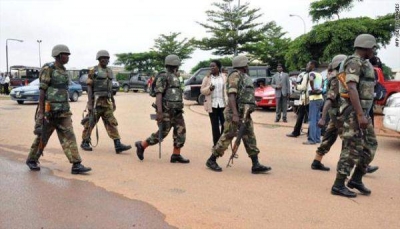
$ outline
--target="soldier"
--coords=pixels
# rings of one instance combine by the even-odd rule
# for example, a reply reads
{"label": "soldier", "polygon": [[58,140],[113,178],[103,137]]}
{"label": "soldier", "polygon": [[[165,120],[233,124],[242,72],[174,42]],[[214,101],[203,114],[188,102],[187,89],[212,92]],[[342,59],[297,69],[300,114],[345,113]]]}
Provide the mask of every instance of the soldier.
{"label": "soldier", "polygon": [[325,131],[322,141],[316,152],[315,158],[310,167],[314,170],[330,171],[330,168],[323,165],[321,161],[324,155],[329,152],[330,149],[335,142],[338,136],[337,117],[338,113],[340,96],[339,95],[339,84],[338,80],[336,76],[339,72],[340,63],[345,60],[348,56],[341,54],[334,56],[331,63],[332,69],[331,73],[328,77],[328,81],[326,97],[322,113],[322,117],[319,119],[318,126],[321,128],[325,126],[325,122],[327,113],[329,113],[329,117],[330,119]]}
{"label": "soldier", "polygon": [[31,147],[26,163],[32,171],[36,171],[40,170],[38,163],[40,155],[38,152],[39,146],[42,151],[54,130],[56,130],[62,147],[70,163],[73,164],[71,171],[72,174],[79,174],[89,172],[91,168],[82,165],[72,125],[70,106],[68,100],[68,92],[69,78],[66,70],[64,66],[69,60],[70,51],[66,45],[55,45],[52,50],[52,55],[55,59],[55,62],[44,65],[40,73],[40,93],[38,109],[36,116],[35,129],[34,133],[37,135]]}
{"label": "soldier", "polygon": [[[227,81],[228,105],[224,111],[225,120],[223,133],[217,143],[212,149],[212,153],[206,164],[207,167],[214,171],[221,172],[222,170],[216,161],[218,157],[222,157],[225,151],[237,133],[240,119],[244,118],[244,109],[245,105],[251,106],[251,111],[254,111],[255,107],[254,86],[252,81],[248,74],[248,60],[246,56],[237,56],[232,60],[234,71],[229,76]],[[251,170],[253,174],[262,173],[272,169],[259,163],[258,158],[259,150],[256,145],[256,138],[254,134],[254,129],[252,120],[249,114],[248,121],[240,125],[246,125],[243,137],[242,138],[247,153],[252,161],[252,168]]]}
{"label": "soldier", "polygon": [[89,112],[82,121],[84,128],[82,135],[81,149],[88,151],[92,151],[90,135],[91,137],[91,132],[101,117],[105,126],[107,132],[110,138],[113,139],[116,153],[118,154],[124,151],[131,149],[131,146],[122,144],[120,140],[120,136],[117,128],[118,124],[113,112],[116,110],[116,105],[112,90],[112,84],[113,74],[111,69],[107,67],[110,57],[108,51],[104,50],[97,51],[96,59],[100,63],[96,66],[95,66],[89,71],[87,83],[88,87],[88,100],[87,107]]}
{"label": "soldier", "polygon": [[[354,44],[355,53],[344,61],[341,67],[345,77],[339,73],[338,78],[340,82],[339,89],[341,99],[339,112],[341,113],[339,119],[343,126],[339,129],[339,133],[343,141],[341,153],[337,168],[337,176],[331,191],[332,194],[348,197],[356,197],[356,193],[350,191],[347,187],[356,189],[365,195],[369,195],[372,191],[365,187],[361,179],[365,175],[368,164],[373,160],[378,144],[371,120],[368,115],[370,109],[372,109],[374,94],[374,70],[368,59],[373,57],[373,53],[376,46],[376,41],[375,37],[369,34],[362,34],[356,37]],[[346,187],[344,184],[346,177],[349,175],[355,164],[355,169]]]}
{"label": "soldier", "polygon": [[[172,127],[174,128],[173,133],[174,146],[170,161],[172,163],[189,163],[191,160],[186,159],[180,155],[181,149],[184,145],[186,138],[186,131],[185,122],[183,116],[183,106],[184,106],[182,98],[183,91],[178,76],[178,70],[181,62],[178,56],[174,55],[168,55],[165,59],[165,63],[166,71],[159,74],[156,79],[155,91],[156,95],[156,105],[157,117],[156,119],[158,123],[162,128],[162,140],[167,136]],[[144,150],[150,145],[154,145],[160,142],[159,131],[154,133],[144,141],[138,141],[134,144],[137,148],[137,155],[140,160],[144,160]]]}

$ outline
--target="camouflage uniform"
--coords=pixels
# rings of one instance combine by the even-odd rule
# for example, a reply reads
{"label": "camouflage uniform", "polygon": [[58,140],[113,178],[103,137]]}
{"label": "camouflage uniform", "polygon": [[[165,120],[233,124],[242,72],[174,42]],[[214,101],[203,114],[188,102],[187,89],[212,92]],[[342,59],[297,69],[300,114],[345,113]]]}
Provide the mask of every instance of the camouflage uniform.
{"label": "camouflage uniform", "polygon": [[328,112],[329,118],[330,118],[328,123],[321,143],[316,152],[318,155],[323,156],[330,151],[330,149],[335,142],[338,136],[338,122],[337,118],[339,106],[339,82],[336,76],[338,71],[334,70],[331,74],[332,76],[328,81],[327,88],[326,99],[331,101],[331,107]]}
{"label": "camouflage uniform", "polygon": [[[179,79],[175,74],[171,73],[162,73],[162,75],[158,76],[156,82],[155,89],[155,93],[161,93],[163,96],[163,118],[161,122],[162,128],[162,138],[164,139],[168,134],[172,127],[174,128],[173,135],[174,147],[179,149],[183,147],[186,139],[186,131],[185,122],[183,116],[183,105],[182,95],[183,91],[181,87],[181,83]],[[145,140],[150,145],[156,145],[159,141],[159,131],[157,131]]]}
{"label": "camouflage uniform", "polygon": [[[113,74],[111,69],[107,67],[103,68],[99,65],[90,70],[88,76],[87,85],[93,88],[94,100],[94,109],[95,113],[94,121],[90,127],[89,114],[86,115],[85,122],[83,123],[84,127],[82,134],[82,139],[85,141],[90,141],[91,132],[101,116],[107,132],[110,138],[114,140],[116,139],[120,139],[120,137],[117,126],[119,125],[114,115],[113,104],[111,100],[112,92],[112,84]],[[107,90],[98,94],[95,87],[96,76],[104,75],[107,79],[108,82],[106,86]]]}
{"label": "camouflage uniform", "polygon": [[[340,106],[340,121],[343,125],[339,130],[339,134],[343,141],[340,157],[337,167],[337,174],[349,176],[352,169],[356,164],[356,168],[365,174],[368,164],[373,160],[377,147],[377,141],[373,126],[372,125],[372,120],[368,118],[369,123],[367,129],[361,130],[357,121],[357,115],[354,110],[349,99],[345,96],[348,92],[344,86],[340,84],[341,103]],[[374,73],[373,68],[369,61],[361,59],[358,55],[353,55],[346,60],[343,67],[346,74],[346,82],[356,82],[360,99],[360,103],[364,111],[364,115],[368,117],[369,110],[372,109],[374,94]]]}
{"label": "camouflage uniform", "polygon": [[[48,122],[43,129],[43,136],[49,139],[55,129],[64,152],[70,163],[78,163],[82,161],[78,151],[76,140],[73,129],[70,109],[67,90],[69,83],[69,78],[67,73],[65,67],[56,65],[53,63],[44,65],[40,75],[40,84],[39,88],[45,91],[47,102],[50,102],[51,109],[50,114],[45,114]],[[38,135],[34,141],[29,152],[28,161],[38,161],[40,155],[37,154],[40,141],[40,137]],[[41,120],[36,116],[35,129],[42,125]]]}
{"label": "camouflage uniform", "polygon": [[[233,93],[237,94],[237,103],[238,107],[239,117],[243,118],[243,112],[245,104],[250,104],[254,111],[255,106],[254,87],[253,83],[250,77],[246,74],[242,73],[238,71],[233,71],[229,76],[227,82],[227,94]],[[236,135],[238,131],[239,126],[232,122],[233,113],[231,109],[227,106],[224,111],[225,120],[224,127],[224,131],[220,138],[216,144],[212,149],[212,154],[218,157],[221,157],[230,144],[232,140]],[[242,124],[246,126],[245,132],[242,138],[246,151],[249,156],[257,156],[260,152],[257,147],[255,133],[254,135],[254,130],[253,121],[249,115],[248,121]]]}

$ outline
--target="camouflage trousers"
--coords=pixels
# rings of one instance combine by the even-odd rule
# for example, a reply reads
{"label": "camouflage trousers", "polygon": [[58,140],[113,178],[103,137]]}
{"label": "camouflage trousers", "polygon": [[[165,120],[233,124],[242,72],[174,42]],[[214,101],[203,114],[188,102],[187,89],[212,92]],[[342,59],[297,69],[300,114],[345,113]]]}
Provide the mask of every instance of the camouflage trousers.
{"label": "camouflage trousers", "polygon": [[86,117],[82,120],[82,124],[84,127],[84,129],[82,133],[82,140],[90,140],[92,130],[98,122],[101,117],[109,137],[114,140],[115,139],[120,139],[120,137],[117,126],[118,126],[118,123],[114,115],[114,112],[112,106],[106,107],[102,107],[98,106],[96,107],[96,111],[94,114],[93,121],[90,121],[91,117],[90,118],[90,113],[86,115]]}
{"label": "camouflage trousers", "polygon": [[[173,129],[173,144],[175,148],[181,148],[183,147],[186,140],[186,128],[182,110],[171,110],[163,113],[163,118],[161,123],[162,127],[162,139],[163,139],[167,136],[171,129],[172,127]],[[150,145],[154,145],[158,143],[159,141],[159,130],[156,132],[151,134],[151,136],[146,139],[146,142]]]}
{"label": "camouflage trousers", "polygon": [[[45,138],[49,139],[55,129],[64,152],[68,159],[70,163],[81,162],[81,158],[79,154],[75,135],[73,129],[72,120],[70,116],[66,117],[50,118],[48,122],[43,129],[42,136],[45,136]],[[32,145],[29,153],[28,160],[38,161],[40,155],[37,154],[41,138],[37,135]]]}
{"label": "camouflage trousers", "polygon": [[339,161],[337,167],[337,173],[343,175],[349,176],[352,169],[355,165],[359,169],[365,173],[367,167],[373,159],[378,145],[371,118],[369,118],[369,122],[367,128],[364,130],[360,130],[357,120],[356,114],[353,110],[350,114],[343,118],[343,125],[342,129],[339,129],[339,134],[343,141],[342,148]]}
{"label": "camouflage trousers", "polygon": [[[224,153],[231,143],[233,139],[237,134],[239,129],[238,125],[232,122],[232,113],[226,109],[224,113],[225,119],[224,126],[224,130],[221,136],[216,144],[212,149],[212,154],[218,157],[223,157]],[[245,125],[245,130],[242,138],[246,151],[249,156],[253,156],[257,155],[260,151],[257,147],[256,138],[254,132],[253,120],[249,117],[248,121],[241,125]]]}
{"label": "camouflage trousers", "polygon": [[316,152],[318,155],[323,156],[330,151],[330,150],[332,146],[336,141],[338,136],[338,129],[337,124],[338,120],[337,119],[336,114],[333,114],[329,113],[330,120],[329,121],[326,127],[321,144],[320,145],[317,149]]}

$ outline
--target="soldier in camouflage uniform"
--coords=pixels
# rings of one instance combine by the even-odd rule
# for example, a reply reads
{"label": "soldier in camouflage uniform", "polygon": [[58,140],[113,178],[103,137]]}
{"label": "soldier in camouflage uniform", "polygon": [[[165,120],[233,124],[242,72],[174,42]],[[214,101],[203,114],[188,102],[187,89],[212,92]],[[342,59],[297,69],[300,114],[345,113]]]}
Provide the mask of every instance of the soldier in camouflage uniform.
{"label": "soldier in camouflage uniform", "polygon": [[120,140],[120,136],[117,127],[118,123],[114,115],[116,108],[115,100],[112,91],[112,84],[113,74],[111,69],[107,67],[110,57],[108,51],[104,50],[99,50],[95,58],[100,62],[97,66],[93,67],[89,72],[87,81],[88,89],[88,102],[87,107],[89,111],[87,115],[82,121],[84,128],[82,135],[82,139],[81,148],[87,151],[92,151],[90,136],[91,136],[91,132],[101,117],[109,136],[113,140],[116,153],[118,154],[124,151],[131,149],[131,146],[122,144]]}
{"label": "soldier in camouflage uniform", "polygon": [[68,100],[68,87],[70,80],[64,65],[69,61],[70,52],[67,46],[63,45],[56,45],[52,51],[52,55],[55,59],[55,62],[46,64],[43,67],[40,73],[40,93],[38,109],[36,116],[35,129],[34,133],[37,135],[31,147],[26,163],[32,171],[37,171],[41,169],[38,164],[38,160],[40,156],[38,153],[39,146],[41,143],[43,149],[55,129],[65,154],[68,158],[69,162],[73,164],[71,171],[72,174],[77,174],[86,173],[92,169],[81,164],[82,159],[79,154],[72,124],[70,107]]}
{"label": "soldier in camouflage uniform", "polygon": [[[254,112],[255,106],[254,87],[252,79],[248,75],[248,60],[246,56],[237,56],[232,60],[234,71],[229,75],[226,86],[228,95],[228,106],[225,108],[224,113],[225,120],[223,133],[217,143],[212,149],[212,153],[210,157],[206,162],[206,166],[212,170],[219,172],[223,170],[221,168],[216,161],[218,157],[222,157],[225,151],[238,131],[240,119],[244,119],[244,109],[245,105],[250,106],[250,110]],[[258,158],[259,150],[256,143],[256,138],[254,134],[254,128],[252,120],[249,114],[247,122],[240,124],[246,126],[244,134],[242,138],[247,153],[252,161],[252,173],[256,174],[259,173],[263,173],[272,169],[259,163]]]}
{"label": "soldier in camouflage uniform", "polygon": [[[339,111],[340,115],[339,119],[342,126],[339,130],[339,134],[343,140],[341,153],[337,168],[337,176],[331,191],[332,194],[348,197],[356,197],[356,193],[350,191],[347,187],[356,189],[365,195],[369,195],[371,191],[365,187],[361,179],[365,175],[368,164],[373,160],[377,147],[377,140],[371,120],[368,114],[373,105],[375,80],[373,68],[368,59],[373,57],[373,53],[376,46],[376,41],[375,37],[369,34],[360,34],[354,41],[355,53],[344,61],[341,67],[343,74],[339,73],[338,78],[340,82],[339,89],[341,99]],[[355,164],[355,169],[346,187],[344,184],[346,177],[349,175]]]}
{"label": "soldier in camouflage uniform", "polygon": [[330,119],[325,131],[322,141],[316,152],[315,158],[310,167],[314,170],[330,171],[330,168],[323,165],[321,161],[324,155],[329,152],[330,149],[335,142],[338,136],[337,116],[338,114],[340,96],[339,95],[339,83],[337,77],[336,77],[339,71],[340,63],[345,60],[348,56],[341,54],[335,56],[332,60],[331,64],[332,72],[328,77],[328,81],[326,97],[322,113],[322,116],[317,124],[321,128],[325,126],[325,122],[327,113],[329,113],[329,117]]}
{"label": "soldier in camouflage uniform", "polygon": [[[174,128],[173,133],[174,146],[170,161],[172,163],[187,163],[191,162],[180,155],[181,149],[184,145],[186,138],[186,131],[185,122],[183,116],[183,105],[184,107],[182,96],[183,92],[179,78],[177,73],[181,62],[178,56],[174,55],[168,55],[165,59],[166,72],[162,72],[157,76],[155,88],[156,98],[157,121],[160,126],[161,123],[162,131],[162,139],[166,137],[172,128]],[[137,148],[137,155],[140,160],[144,160],[144,150],[150,145],[154,145],[160,142],[159,131],[154,133],[144,141],[138,141],[134,144]]]}

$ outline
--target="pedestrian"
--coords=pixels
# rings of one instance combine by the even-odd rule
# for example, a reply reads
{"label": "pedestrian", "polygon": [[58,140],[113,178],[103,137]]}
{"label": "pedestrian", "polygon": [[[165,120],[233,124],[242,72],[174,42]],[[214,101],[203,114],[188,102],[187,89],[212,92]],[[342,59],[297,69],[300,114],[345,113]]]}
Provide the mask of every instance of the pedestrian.
{"label": "pedestrian", "polygon": [[208,112],[211,123],[213,140],[213,146],[215,146],[220,137],[223,132],[224,128],[224,123],[225,121],[223,112],[225,108],[226,104],[225,88],[226,80],[226,75],[221,73],[222,67],[222,63],[218,60],[211,60],[210,66],[211,72],[206,76],[203,79],[200,91],[205,96],[204,105],[205,110]]}
{"label": "pedestrian", "polygon": [[9,78],[10,73],[7,74],[7,72],[4,79],[4,85],[3,83],[4,90],[4,94],[9,95],[9,91],[10,77]]}
{"label": "pedestrian", "polygon": [[283,68],[281,64],[278,64],[277,69],[277,73],[273,75],[271,85],[275,90],[276,106],[276,115],[275,122],[279,122],[282,114],[282,116],[283,122],[287,122],[287,102],[290,96],[290,85],[289,76],[287,73],[283,72]]}
{"label": "pedestrian", "polygon": [[[293,83],[296,87],[296,89],[300,91],[301,93],[299,101],[299,106],[297,112],[297,116],[296,123],[292,132],[286,135],[288,137],[297,137],[301,134],[302,126],[303,122],[308,119],[309,102],[309,98],[308,91],[303,89],[303,90],[298,89],[302,86],[303,80],[306,82],[304,79],[307,74],[304,70],[298,76],[295,82],[294,80]],[[301,88],[305,88],[305,85],[304,87]]]}
{"label": "pedestrian", "polygon": [[[173,152],[170,159],[170,163],[189,163],[191,161],[181,156],[181,149],[184,145],[186,138],[186,128],[183,113],[183,91],[178,76],[178,72],[181,61],[177,55],[168,55],[165,59],[165,65],[166,71],[159,74],[156,79],[155,91],[156,95],[156,106],[157,118],[156,118],[159,128],[159,130],[143,141],[138,141],[134,144],[137,148],[137,155],[140,160],[144,160],[144,152],[147,147],[156,144],[167,136],[172,127],[173,129]],[[160,128],[162,133],[162,139],[159,139],[159,134]]]}
{"label": "pedestrian", "polygon": [[[321,117],[318,122],[318,126],[321,128],[325,126],[326,128],[322,141],[319,147],[317,148],[316,153],[314,160],[311,165],[312,170],[316,170],[329,171],[331,168],[324,166],[321,162],[324,155],[329,152],[331,147],[335,143],[338,136],[338,122],[337,117],[339,114],[339,104],[340,100],[339,91],[339,83],[337,77],[339,73],[339,69],[341,62],[345,60],[348,56],[341,54],[335,56],[332,60],[330,65],[332,70],[328,77],[326,98],[323,109]],[[328,113],[329,117],[329,122],[326,126],[326,117]]]}
{"label": "pedestrian", "polygon": [[[224,111],[225,121],[223,133],[216,144],[212,149],[211,155],[206,164],[207,167],[214,171],[220,172],[222,169],[217,163],[217,158],[223,156],[225,151],[228,147],[238,130],[240,119],[244,120],[244,110],[245,106],[250,106],[250,111],[254,111],[256,105],[255,101],[254,90],[255,92],[253,81],[249,76],[248,63],[248,57],[241,55],[233,58],[232,62],[234,71],[230,73],[227,81],[228,105]],[[253,123],[250,114],[246,117],[246,121],[240,125],[245,125],[244,133],[242,137],[246,151],[252,161],[252,168],[251,170],[253,174],[268,172],[272,168],[260,164],[258,158],[259,150],[257,147]]]}
{"label": "pedestrian", "polygon": [[[343,123],[339,133],[343,141],[340,157],[337,167],[337,173],[336,178],[331,190],[331,194],[349,197],[356,197],[356,193],[349,190],[347,187],[356,189],[365,195],[370,195],[371,191],[362,183],[362,178],[366,173],[367,167],[373,159],[378,145],[371,118],[368,115],[370,109],[372,109],[374,97],[374,70],[368,59],[372,58],[376,47],[376,41],[375,37],[369,34],[362,34],[357,36],[354,42],[355,53],[346,59],[343,66],[345,77],[341,78],[339,86],[339,90],[341,98],[339,121]],[[355,164],[355,169],[346,187],[344,184]]]}
{"label": "pedestrian", "polygon": [[114,141],[115,152],[118,154],[124,151],[131,149],[131,146],[122,144],[120,140],[121,138],[118,131],[118,123],[114,115],[116,109],[116,105],[112,89],[112,81],[114,77],[111,69],[107,67],[110,57],[108,51],[104,50],[99,50],[96,55],[96,60],[98,60],[98,65],[91,68],[88,74],[87,84],[88,94],[88,101],[87,105],[88,113],[81,123],[84,125],[84,129],[82,133],[82,139],[81,148],[86,151],[92,151],[91,142],[91,132],[96,125],[101,117],[109,137]]}
{"label": "pedestrian", "polygon": [[38,162],[40,156],[39,146],[42,151],[48,141],[55,129],[64,152],[72,166],[71,171],[72,174],[80,174],[89,172],[92,169],[81,164],[82,159],[79,154],[72,123],[68,94],[68,86],[70,83],[69,74],[63,65],[68,64],[70,52],[68,47],[60,44],[53,47],[51,55],[55,58],[55,62],[49,63],[43,66],[40,75],[40,87],[39,104],[37,109],[34,133],[37,135],[31,147],[26,163],[32,171],[36,171],[40,170]]}

